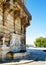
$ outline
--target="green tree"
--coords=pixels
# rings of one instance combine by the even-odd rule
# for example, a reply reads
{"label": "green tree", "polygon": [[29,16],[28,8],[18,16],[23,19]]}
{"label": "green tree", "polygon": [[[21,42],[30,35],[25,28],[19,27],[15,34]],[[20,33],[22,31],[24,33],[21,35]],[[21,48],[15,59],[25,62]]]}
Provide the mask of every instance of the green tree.
{"label": "green tree", "polygon": [[34,42],[34,43],[36,47],[46,47],[46,38],[40,37],[38,39],[37,37],[35,41]]}
{"label": "green tree", "polygon": [[46,38],[44,38],[43,46],[46,47]]}

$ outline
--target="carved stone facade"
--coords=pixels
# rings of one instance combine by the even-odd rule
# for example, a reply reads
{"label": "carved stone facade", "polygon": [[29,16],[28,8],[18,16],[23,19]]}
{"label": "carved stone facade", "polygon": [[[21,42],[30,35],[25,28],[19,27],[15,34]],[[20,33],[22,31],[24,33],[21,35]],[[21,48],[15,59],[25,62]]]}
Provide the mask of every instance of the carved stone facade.
{"label": "carved stone facade", "polygon": [[[7,47],[9,50],[8,51],[6,50],[6,51],[3,49],[5,52],[14,51],[14,52],[25,51],[26,49],[26,27],[30,25],[30,22],[29,21],[31,20],[31,16],[26,8],[24,4],[24,0],[23,1],[21,0],[0,0],[0,47],[1,45],[0,51],[3,47],[4,45],[6,49]],[[4,41],[4,42],[3,43],[3,41]],[[1,52],[1,54],[2,54],[2,53]],[[1,55],[0,54],[0,56],[1,56]]]}

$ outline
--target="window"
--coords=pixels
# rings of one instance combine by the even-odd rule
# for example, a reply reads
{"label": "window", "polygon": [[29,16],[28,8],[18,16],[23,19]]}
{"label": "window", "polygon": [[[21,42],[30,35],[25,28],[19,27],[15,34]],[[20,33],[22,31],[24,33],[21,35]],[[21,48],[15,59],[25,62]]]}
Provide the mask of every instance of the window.
{"label": "window", "polygon": [[20,35],[21,31],[21,22],[20,18],[17,18],[15,21],[15,29],[16,33],[19,33]]}

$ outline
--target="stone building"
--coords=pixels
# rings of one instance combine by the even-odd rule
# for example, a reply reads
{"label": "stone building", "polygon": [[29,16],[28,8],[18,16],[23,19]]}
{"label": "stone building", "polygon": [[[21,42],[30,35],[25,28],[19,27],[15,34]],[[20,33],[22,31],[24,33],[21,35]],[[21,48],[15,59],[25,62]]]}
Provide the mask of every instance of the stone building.
{"label": "stone building", "polygon": [[[25,2],[24,2],[25,0],[0,0],[0,50],[1,50],[1,52],[5,51],[4,52],[7,52],[8,51],[9,52],[9,51],[14,51],[14,52],[25,51],[26,50],[26,28],[30,25],[31,16],[27,9],[26,9],[26,7],[25,7]],[[1,49],[3,48],[3,51]],[[2,53],[0,53],[1,55]],[[2,56],[0,55],[0,56]]]}

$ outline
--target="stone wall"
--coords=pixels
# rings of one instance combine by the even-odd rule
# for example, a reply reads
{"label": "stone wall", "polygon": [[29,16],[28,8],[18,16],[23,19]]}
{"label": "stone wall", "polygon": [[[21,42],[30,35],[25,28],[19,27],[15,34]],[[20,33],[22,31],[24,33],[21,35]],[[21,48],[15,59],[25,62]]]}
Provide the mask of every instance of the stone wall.
{"label": "stone wall", "polygon": [[[15,2],[15,3],[10,3],[10,0],[9,1],[8,0],[4,2],[4,1],[3,1],[2,0],[0,1],[0,45],[2,46],[0,47],[1,53],[0,53],[0,59],[1,57],[5,58],[5,56],[7,53],[11,51],[13,52],[20,52],[20,51],[23,51],[26,50],[26,28],[29,25],[29,19],[28,19],[28,16],[25,11],[20,5],[18,2]],[[3,44],[3,39],[2,39],[3,37],[5,38],[5,41],[4,42],[6,42]],[[4,53],[4,52],[6,52]],[[23,5],[24,6],[24,5]],[[12,6],[12,7],[11,6]],[[4,55],[3,55],[4,54]]]}

